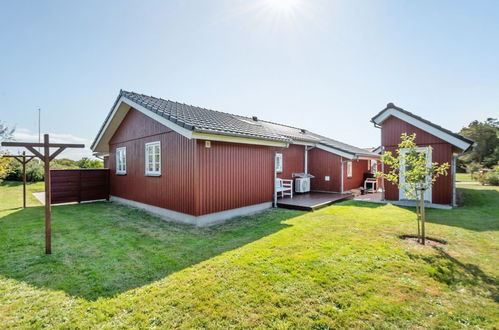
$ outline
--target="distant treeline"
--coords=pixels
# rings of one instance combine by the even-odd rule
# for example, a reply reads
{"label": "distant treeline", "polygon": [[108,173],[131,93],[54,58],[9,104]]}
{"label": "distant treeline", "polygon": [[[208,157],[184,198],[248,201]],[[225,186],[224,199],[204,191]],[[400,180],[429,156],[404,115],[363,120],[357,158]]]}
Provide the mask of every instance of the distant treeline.
{"label": "distant treeline", "polygon": [[[69,159],[56,159],[50,162],[51,169],[66,169],[89,168],[103,168],[103,162],[99,160],[93,160],[85,157],[77,161]],[[27,164],[26,171],[27,180],[31,182],[42,181],[44,180],[44,167],[42,162],[37,159],[33,159]],[[5,180],[14,181],[22,181],[22,166],[16,159],[10,159],[7,164],[6,169]]]}

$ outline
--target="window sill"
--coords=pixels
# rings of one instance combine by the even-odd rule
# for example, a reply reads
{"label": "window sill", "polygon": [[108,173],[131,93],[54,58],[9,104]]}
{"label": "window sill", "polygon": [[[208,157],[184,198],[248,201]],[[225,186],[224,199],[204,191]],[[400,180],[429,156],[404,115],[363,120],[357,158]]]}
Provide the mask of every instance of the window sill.
{"label": "window sill", "polygon": [[159,173],[146,173],[145,176],[152,177],[159,177],[162,175]]}
{"label": "window sill", "polygon": [[126,173],[116,173],[116,175],[120,176],[124,176],[128,174]]}

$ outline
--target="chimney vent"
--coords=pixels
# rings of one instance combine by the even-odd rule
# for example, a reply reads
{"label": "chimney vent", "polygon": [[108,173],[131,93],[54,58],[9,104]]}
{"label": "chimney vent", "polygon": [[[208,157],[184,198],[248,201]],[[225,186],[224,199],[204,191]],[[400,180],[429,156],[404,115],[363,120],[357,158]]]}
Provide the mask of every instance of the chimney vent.
{"label": "chimney vent", "polygon": [[253,116],[252,119],[254,121],[258,121],[258,117],[257,116]]}
{"label": "chimney vent", "polygon": [[301,133],[303,133],[303,134],[307,132],[306,129],[302,129],[304,128],[300,129]]}

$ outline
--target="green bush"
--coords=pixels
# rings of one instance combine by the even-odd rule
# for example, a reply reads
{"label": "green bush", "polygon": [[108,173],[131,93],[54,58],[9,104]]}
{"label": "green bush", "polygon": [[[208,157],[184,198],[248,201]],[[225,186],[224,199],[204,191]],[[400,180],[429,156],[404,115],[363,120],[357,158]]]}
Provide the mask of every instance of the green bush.
{"label": "green bush", "polygon": [[490,171],[479,176],[478,181],[483,185],[488,185],[499,186],[499,172]]}
{"label": "green bush", "polygon": [[[44,168],[43,163],[37,160],[38,159],[33,159],[27,164],[26,169],[26,173],[27,181],[31,182],[44,181]],[[16,159],[11,159],[8,165],[7,174],[4,180],[17,181],[22,181],[22,166]]]}

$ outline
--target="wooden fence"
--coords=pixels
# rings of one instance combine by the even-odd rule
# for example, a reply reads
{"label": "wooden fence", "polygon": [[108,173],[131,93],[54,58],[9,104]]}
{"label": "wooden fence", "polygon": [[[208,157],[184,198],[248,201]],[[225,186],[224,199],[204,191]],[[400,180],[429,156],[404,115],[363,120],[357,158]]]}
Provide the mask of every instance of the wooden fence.
{"label": "wooden fence", "polygon": [[56,204],[72,202],[78,202],[96,200],[109,199],[109,169],[64,169],[60,170],[51,170],[51,190],[52,204]]}

